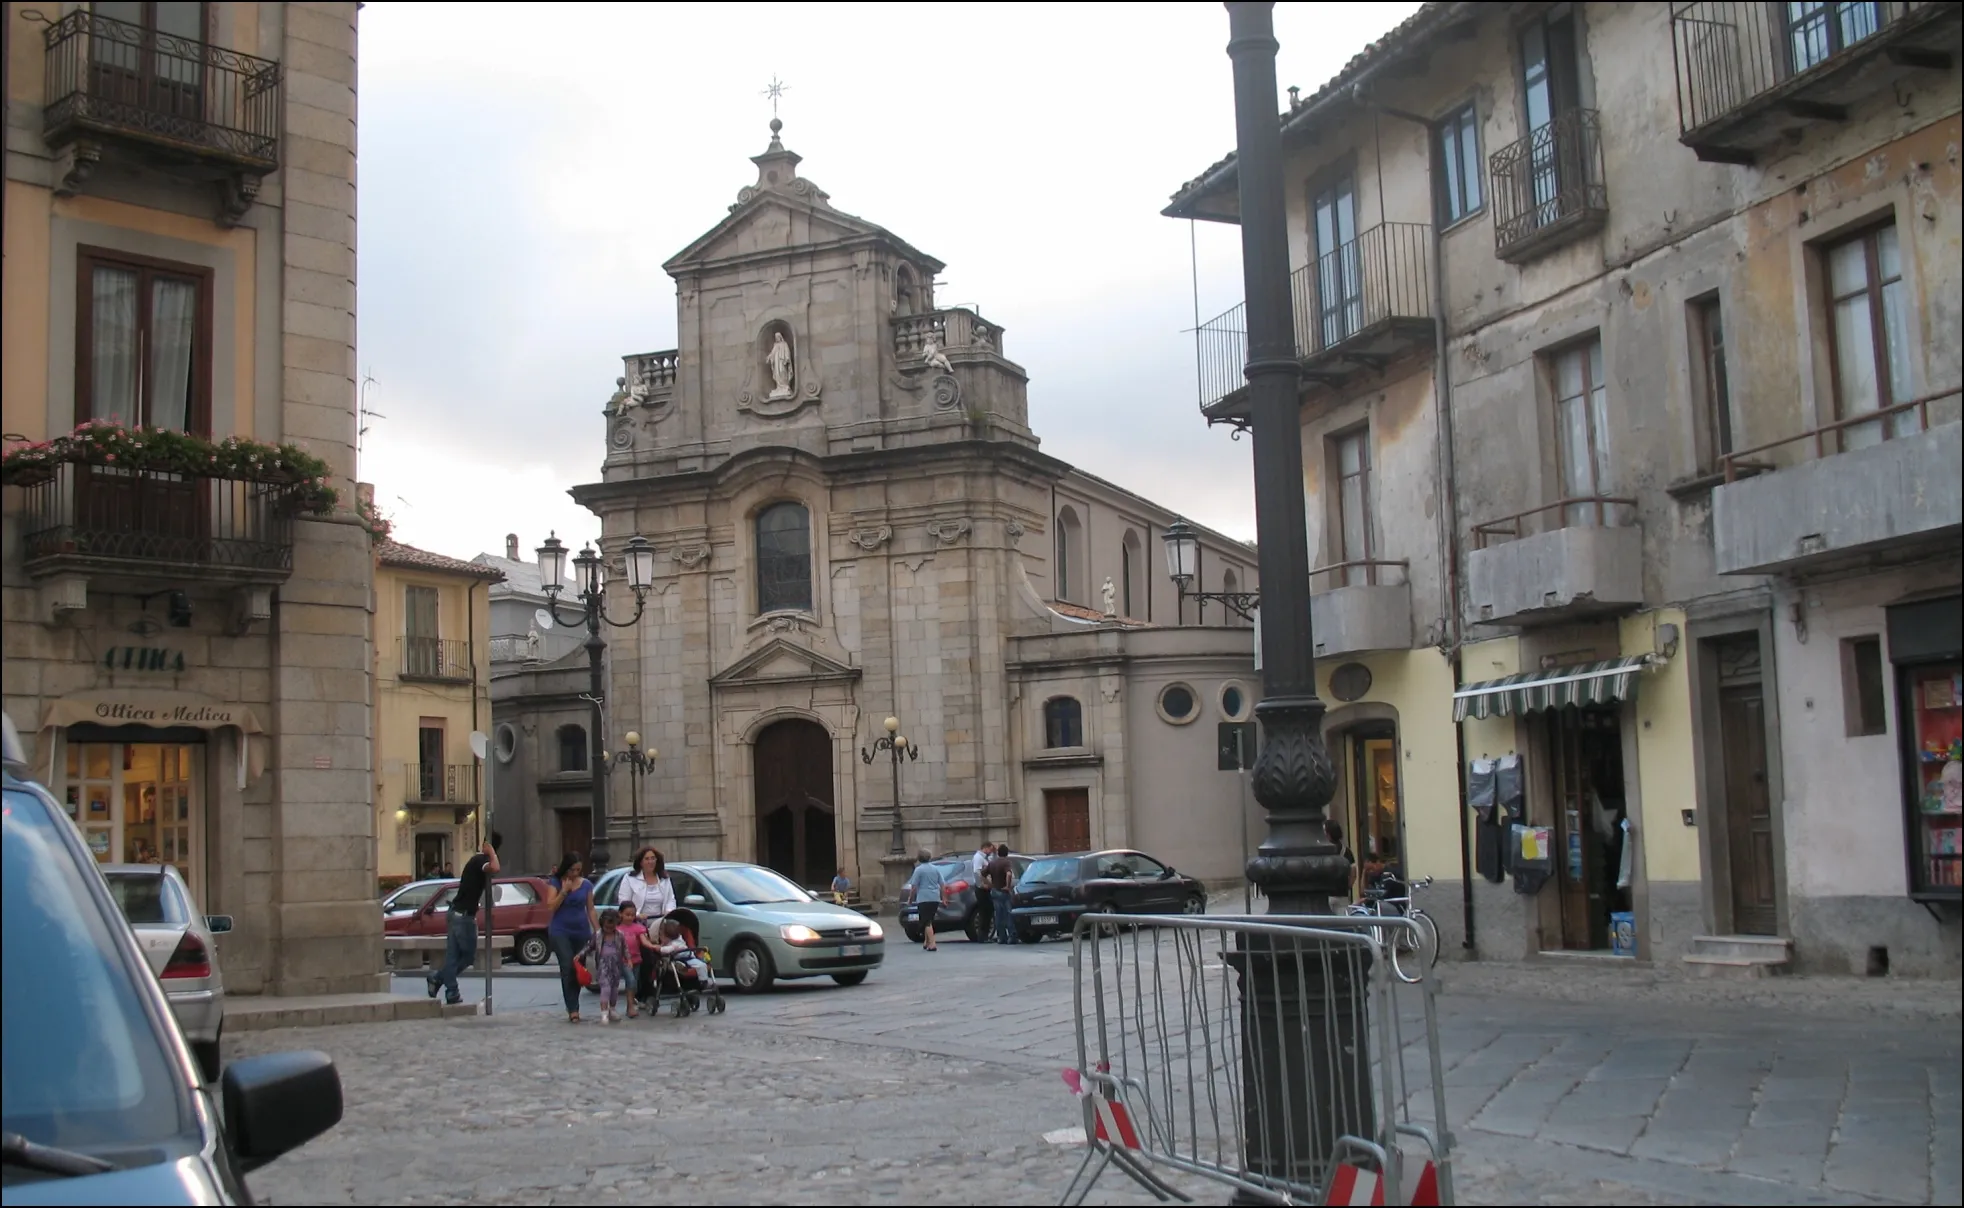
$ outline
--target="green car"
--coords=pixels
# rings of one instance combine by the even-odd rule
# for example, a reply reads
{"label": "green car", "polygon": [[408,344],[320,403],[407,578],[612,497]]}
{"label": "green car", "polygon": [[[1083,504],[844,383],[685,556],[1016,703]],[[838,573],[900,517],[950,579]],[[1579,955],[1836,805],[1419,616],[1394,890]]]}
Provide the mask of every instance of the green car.
{"label": "green car", "polygon": [[[842,986],[859,985],[884,959],[884,936],[881,924],[855,911],[820,899],[774,870],[752,864],[719,861],[668,864],[667,869],[678,905],[700,920],[699,945],[708,949],[716,976],[746,991],[767,989],[775,980],[829,976]],[[595,888],[595,906],[601,910],[615,905],[628,868],[622,865],[603,874]]]}

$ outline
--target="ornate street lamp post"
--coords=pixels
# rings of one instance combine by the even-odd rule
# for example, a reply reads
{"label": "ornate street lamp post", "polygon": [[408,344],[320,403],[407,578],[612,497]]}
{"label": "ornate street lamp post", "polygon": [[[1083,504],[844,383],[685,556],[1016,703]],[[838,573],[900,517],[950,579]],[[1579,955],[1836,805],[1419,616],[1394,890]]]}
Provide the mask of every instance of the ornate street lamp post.
{"label": "ornate street lamp post", "polygon": [[[654,547],[638,533],[625,543],[624,558],[628,581],[636,599],[634,614],[624,622],[605,616],[605,571],[603,557],[588,544],[573,560],[575,579],[573,586],[589,636],[584,645],[589,657],[590,689],[586,697],[594,711],[590,728],[590,763],[592,767],[590,876],[596,879],[608,863],[607,837],[608,825],[605,773],[603,656],[607,645],[601,637],[603,623],[622,629],[637,624],[645,610],[646,595],[654,574]],[[559,624],[573,624],[557,613],[558,594],[566,588],[566,549],[554,533],[537,551],[542,590],[547,594],[549,615]]]}
{"label": "ornate street lamp post", "polygon": [[919,750],[903,735],[898,735],[899,723],[897,717],[889,716],[884,721],[885,736],[878,738],[870,748],[862,748],[862,761],[870,766],[874,761],[878,752],[889,752],[892,768],[892,793],[893,807],[890,837],[890,855],[903,855],[904,845],[900,800],[900,767],[904,759],[919,760]]}
{"label": "ornate street lamp post", "polygon": [[641,748],[641,735],[636,731],[629,731],[624,735],[627,750],[603,756],[603,762],[610,768],[626,766],[629,778],[631,805],[630,848],[637,853],[641,847],[640,819],[639,814],[640,784],[652,771],[660,753],[652,747],[645,750]]}
{"label": "ornate street lamp post", "polygon": [[[1336,779],[1321,733],[1325,707],[1316,694],[1300,422],[1299,378],[1291,302],[1272,2],[1229,2],[1230,43],[1235,93],[1239,202],[1249,359],[1246,365],[1255,476],[1260,580],[1263,589],[1261,747],[1251,775],[1254,796],[1267,812],[1268,832],[1246,874],[1266,895],[1271,915],[1326,915],[1347,884],[1347,864],[1322,829]],[[1252,1169],[1292,1183],[1323,1183],[1338,1136],[1374,1136],[1367,1032],[1361,1032],[1365,986],[1353,983],[1349,966],[1308,944],[1248,938],[1229,959],[1241,978],[1248,1162]]]}
{"label": "ornate street lamp post", "polygon": [[1187,599],[1219,602],[1248,621],[1253,621],[1255,612],[1260,606],[1259,592],[1220,592],[1190,591],[1189,586],[1196,577],[1199,545],[1197,533],[1184,519],[1175,517],[1164,535],[1169,575],[1175,583],[1178,599],[1182,602]]}

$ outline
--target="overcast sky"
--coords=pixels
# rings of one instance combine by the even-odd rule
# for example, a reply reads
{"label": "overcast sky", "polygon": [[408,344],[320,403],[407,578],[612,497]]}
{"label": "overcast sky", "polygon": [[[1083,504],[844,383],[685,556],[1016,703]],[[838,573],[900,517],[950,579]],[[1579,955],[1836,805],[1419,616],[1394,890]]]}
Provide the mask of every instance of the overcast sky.
{"label": "overcast sky", "polygon": [[[837,207],[883,226],[947,264],[937,301],[971,306],[1006,331],[1005,353],[1029,371],[1030,421],[1046,451],[1239,537],[1255,535],[1248,445],[1198,417],[1193,345],[1195,278],[1188,223],[1158,216],[1172,191],[1233,148],[1227,15],[1219,3],[980,5],[436,5],[372,2],[361,13],[358,369],[370,376],[360,471],[404,541],[458,557],[502,549],[504,534],[516,531],[527,556],[551,528],[576,542],[597,533],[597,521],[564,492],[600,475],[604,407],[625,354],[677,346],[674,284],[659,265],[723,218],[768,142],[766,84],[783,79],[784,140]],[[1279,84],[1312,91],[1416,4],[1278,4]],[[1198,224],[1198,309],[1204,321],[1241,300],[1238,228]]]}

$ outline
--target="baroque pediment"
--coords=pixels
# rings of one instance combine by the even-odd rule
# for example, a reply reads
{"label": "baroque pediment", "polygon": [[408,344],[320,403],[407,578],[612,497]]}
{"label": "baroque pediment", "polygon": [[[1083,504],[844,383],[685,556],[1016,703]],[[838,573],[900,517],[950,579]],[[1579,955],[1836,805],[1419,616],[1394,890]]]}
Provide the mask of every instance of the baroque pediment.
{"label": "baroque pediment", "polygon": [[728,217],[669,259],[663,267],[671,273],[752,255],[783,252],[862,239],[874,239],[893,244],[915,258],[930,260],[878,225],[839,210],[817,206],[788,192],[772,189],[756,190],[734,207]]}
{"label": "baroque pediment", "polygon": [[780,636],[738,659],[730,666],[710,679],[711,685],[718,688],[757,685],[858,680],[861,670],[847,665]]}

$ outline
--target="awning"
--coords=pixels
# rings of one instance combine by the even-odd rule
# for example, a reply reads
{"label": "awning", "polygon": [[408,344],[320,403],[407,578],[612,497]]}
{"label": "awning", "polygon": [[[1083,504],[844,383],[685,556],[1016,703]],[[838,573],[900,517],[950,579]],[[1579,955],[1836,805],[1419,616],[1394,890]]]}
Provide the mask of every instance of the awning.
{"label": "awning", "polygon": [[1454,720],[1516,715],[1568,705],[1604,704],[1635,698],[1639,673],[1661,661],[1653,654],[1561,667],[1468,684],[1454,693]]}
{"label": "awning", "polygon": [[102,689],[63,696],[49,703],[40,726],[37,755],[39,777],[43,783],[50,783],[54,745],[51,731],[79,724],[114,726],[140,725],[161,728],[186,727],[209,730],[235,728],[241,731],[237,774],[240,788],[247,784],[250,742],[248,737],[267,733],[251,706],[224,703],[191,693],[151,689]]}

